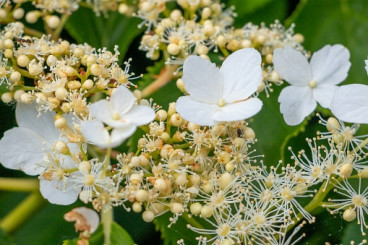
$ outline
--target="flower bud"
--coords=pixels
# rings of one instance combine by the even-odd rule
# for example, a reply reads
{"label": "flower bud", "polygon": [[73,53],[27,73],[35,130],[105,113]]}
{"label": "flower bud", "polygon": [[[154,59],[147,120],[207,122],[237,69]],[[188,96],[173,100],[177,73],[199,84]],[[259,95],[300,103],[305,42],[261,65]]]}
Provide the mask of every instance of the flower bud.
{"label": "flower bud", "polygon": [[182,204],[178,203],[171,203],[170,206],[170,211],[175,214],[179,214],[184,212],[184,209]]}
{"label": "flower bud", "polygon": [[12,100],[12,94],[9,92],[5,93],[1,95],[1,100],[5,103],[10,103]]}
{"label": "flower bud", "polygon": [[16,90],[14,94],[14,98],[16,101],[20,101],[20,99],[21,95],[25,93],[25,91],[23,90],[18,90],[17,91]]}
{"label": "flower bud", "polygon": [[213,209],[209,206],[206,205],[202,207],[201,212],[201,216],[204,218],[210,218],[213,214]]}
{"label": "flower bud", "polygon": [[198,215],[200,214],[202,209],[202,205],[199,203],[193,203],[192,205],[191,203],[190,210],[193,215]]}
{"label": "flower bud", "polygon": [[36,10],[32,11],[31,11],[26,14],[25,18],[28,23],[32,24],[36,23],[38,19],[41,15],[41,12]]}
{"label": "flower bud", "polygon": [[178,127],[180,127],[183,122],[183,120],[181,116],[177,113],[174,113],[170,118],[170,122],[173,126]]}
{"label": "flower bud", "polygon": [[138,202],[134,202],[132,206],[132,210],[136,213],[140,213],[142,210],[142,205]]}
{"label": "flower bud", "polygon": [[48,27],[52,28],[50,29],[55,29],[59,26],[60,22],[60,18],[59,17],[55,15],[50,15],[52,16],[47,16],[45,17],[45,21]]}
{"label": "flower bud", "polygon": [[22,67],[26,67],[28,66],[30,62],[29,58],[25,55],[21,55],[17,58],[17,62],[18,66]]}
{"label": "flower bud", "polygon": [[345,210],[343,214],[343,219],[348,222],[350,222],[354,220],[355,220],[356,216],[357,216],[356,211],[351,208],[349,208]]}
{"label": "flower bud", "polygon": [[14,10],[13,14],[13,18],[17,20],[21,19],[22,18],[23,18],[25,12],[23,8],[16,8],[18,9]]}
{"label": "flower bud", "polygon": [[167,118],[167,112],[164,110],[160,109],[160,110],[156,112],[156,119],[160,121],[165,121]]}
{"label": "flower bud", "polygon": [[33,99],[33,96],[31,94],[27,93],[23,93],[20,97],[20,101],[25,104],[29,104],[32,103]]}
{"label": "flower bud", "polygon": [[143,212],[142,215],[142,219],[146,222],[148,223],[153,221],[154,217],[154,213],[151,211],[147,210]]}
{"label": "flower bud", "polygon": [[347,178],[351,176],[353,169],[353,164],[351,163],[346,163],[344,164],[340,167],[339,172],[340,177],[345,178]]}
{"label": "flower bud", "polygon": [[220,180],[220,186],[223,191],[226,187],[228,187],[231,182],[233,181],[234,177],[235,176],[233,176],[229,173],[225,173],[221,175]]}

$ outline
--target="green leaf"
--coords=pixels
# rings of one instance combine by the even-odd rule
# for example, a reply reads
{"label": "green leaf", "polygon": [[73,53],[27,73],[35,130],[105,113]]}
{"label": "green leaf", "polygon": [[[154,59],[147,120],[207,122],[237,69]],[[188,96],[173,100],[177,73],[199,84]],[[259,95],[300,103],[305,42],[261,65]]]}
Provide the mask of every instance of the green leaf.
{"label": "green leaf", "polygon": [[258,1],[250,0],[241,0],[243,1],[235,0],[231,0],[227,2],[227,6],[235,6],[235,12],[237,13],[237,17],[235,19],[234,26],[238,28],[244,26],[247,22],[251,22],[257,24],[263,22],[267,24],[273,23],[277,19],[281,19],[281,20],[285,18],[287,13],[287,0],[256,0]]}
{"label": "green leaf", "polygon": [[15,244],[12,240],[6,233],[3,229],[0,229],[0,240],[2,245],[13,245]]}
{"label": "green leaf", "polygon": [[285,152],[287,149],[289,139],[296,136],[305,129],[305,123],[295,126],[288,126],[285,122],[279,108],[278,96],[282,87],[274,87],[274,92],[271,93],[269,98],[267,98],[265,93],[260,94],[260,98],[263,102],[263,106],[260,112],[251,120],[249,120],[249,125],[255,132],[256,137],[258,140],[254,146],[257,151],[255,155],[261,154],[265,156],[264,159],[266,166],[277,165],[279,160],[285,160]]}
{"label": "green leaf", "polygon": [[342,233],[343,235],[343,237],[341,241],[342,244],[352,244],[352,243],[351,242],[353,241],[356,243],[353,243],[354,244],[360,244],[366,237],[362,235],[361,230],[361,225],[357,224],[357,221],[355,220],[350,223],[346,225]]}
{"label": "green leaf", "polygon": [[120,57],[123,58],[130,45],[134,38],[144,31],[136,26],[140,23],[140,20],[136,18],[130,18],[120,14],[117,12],[109,13],[108,17],[101,16],[97,17],[91,9],[83,8],[81,7],[77,12],[73,13],[68,20],[65,27],[68,32],[78,43],[87,43],[94,47],[99,48],[106,47],[111,51],[113,51],[115,45],[119,46]]}
{"label": "green leaf", "polygon": [[[120,225],[115,222],[113,222],[111,226],[110,243],[112,245],[133,245],[134,243],[133,239],[130,236]],[[100,224],[96,231],[93,233],[89,241],[89,245],[97,245],[104,244],[104,237],[103,226],[104,225]],[[63,245],[77,245],[79,238],[75,238],[77,239],[63,241]]]}
{"label": "green leaf", "polygon": [[364,60],[367,59],[368,51],[367,32],[368,34],[368,5],[366,0],[313,0],[305,1],[300,2],[300,6],[297,11],[288,22],[295,22],[296,26],[296,31],[302,33],[305,37],[305,41],[304,45],[308,50],[315,51],[327,44],[335,44],[339,43],[344,45],[350,50],[351,56],[350,60],[352,64],[348,77],[345,83],[367,83],[368,80],[367,73],[364,67]]}

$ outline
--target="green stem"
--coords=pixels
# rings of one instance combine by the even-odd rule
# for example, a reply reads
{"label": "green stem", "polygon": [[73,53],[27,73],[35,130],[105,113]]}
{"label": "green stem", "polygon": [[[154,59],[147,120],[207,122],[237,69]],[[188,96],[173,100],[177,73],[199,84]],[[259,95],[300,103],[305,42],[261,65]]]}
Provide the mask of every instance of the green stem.
{"label": "green stem", "polygon": [[308,0],[301,0],[298,4],[296,8],[290,16],[285,20],[284,24],[287,28],[288,27],[293,23],[294,23],[296,19],[300,14],[302,11],[305,5],[307,4]]}
{"label": "green stem", "polygon": [[61,19],[60,22],[59,26],[57,27],[53,34],[53,40],[57,41],[57,40],[59,37],[70,15],[68,14],[64,14]]}
{"label": "green stem", "polygon": [[185,144],[175,145],[174,144],[174,149],[180,149],[187,148],[191,146],[191,143],[183,143]]}
{"label": "green stem", "polygon": [[1,220],[0,225],[0,227],[6,231],[8,233],[10,233],[14,231],[28,219],[39,209],[46,203],[44,198],[43,198],[39,192],[34,192],[31,194],[17,206],[5,217]]}
{"label": "green stem", "polygon": [[31,179],[11,178],[0,178],[0,190],[7,191],[29,192],[38,191],[39,189],[39,183],[38,179]]}
{"label": "green stem", "polygon": [[104,245],[110,245],[110,239],[111,227],[113,219],[113,208],[108,204],[106,204],[103,208],[101,213],[102,217],[101,216],[103,226],[104,236]]}
{"label": "green stem", "polygon": [[106,174],[106,171],[108,167],[110,164],[110,158],[111,152],[111,148],[107,148],[107,150],[104,163],[103,168],[103,173]]}

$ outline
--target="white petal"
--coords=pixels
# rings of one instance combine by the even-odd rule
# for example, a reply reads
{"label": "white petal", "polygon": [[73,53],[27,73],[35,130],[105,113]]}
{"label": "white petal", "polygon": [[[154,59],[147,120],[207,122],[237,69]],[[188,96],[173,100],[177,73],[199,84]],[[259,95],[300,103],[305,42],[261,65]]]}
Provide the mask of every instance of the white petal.
{"label": "white petal", "polygon": [[132,124],[129,124],[125,126],[127,127],[121,128],[117,128],[112,130],[111,135],[110,147],[116,147],[120,145],[121,144],[136,131],[136,126]]}
{"label": "white petal", "polygon": [[70,211],[80,214],[86,221],[86,222],[90,227],[90,228],[89,232],[92,233],[96,230],[99,224],[99,216],[96,211],[93,210],[85,207],[77,207],[79,208],[75,208],[72,210]]}
{"label": "white petal", "polygon": [[228,122],[242,120],[249,118],[253,116],[259,112],[262,106],[262,101],[257,98],[251,98],[244,101],[242,101],[230,104],[226,104],[225,106],[219,108],[213,116],[213,120],[220,122]]}
{"label": "white petal", "polygon": [[334,96],[331,103],[331,110],[334,115],[341,120],[346,122],[355,123],[359,123],[368,124],[368,86],[360,84],[350,84],[352,85],[347,85],[339,87]]}
{"label": "white petal", "polygon": [[154,110],[150,107],[149,106],[135,105],[137,106],[133,106],[123,117],[123,119],[128,119],[126,120],[130,122],[137,126],[145,125],[149,123],[155,118],[155,114]]}
{"label": "white petal", "polygon": [[314,98],[322,107],[329,108],[333,97],[335,92],[338,88],[337,86],[333,85],[325,84],[321,84],[323,85],[318,85],[317,87],[313,89],[313,94]]}
{"label": "white petal", "polygon": [[16,117],[18,125],[21,127],[27,128],[35,132],[46,139],[48,142],[52,143],[57,140],[58,140],[60,136],[60,132],[55,128],[54,124],[54,120],[55,112],[50,112],[42,113],[38,118],[38,112],[36,109],[36,103],[30,104],[17,103],[16,112]]}
{"label": "white petal", "polygon": [[202,126],[213,126],[213,125],[217,124],[212,118],[216,111],[218,107],[216,104],[211,104],[199,102],[192,99],[191,96],[182,96],[177,100],[176,105],[176,109],[179,114],[186,120],[190,122],[195,123]]}
{"label": "white petal", "polygon": [[183,79],[185,86],[186,91],[196,100],[200,102],[217,103],[222,97],[222,80],[221,75],[218,69],[215,64],[198,56],[189,56],[185,61],[183,67]]}
{"label": "white petal", "polygon": [[32,131],[26,128],[22,128],[16,127],[5,132],[4,136],[0,142],[0,162],[6,167],[12,169],[18,169],[23,171],[29,175],[36,175],[40,174],[44,170],[38,165],[42,162],[44,155],[44,149],[47,145],[42,144],[45,140],[44,138]]}
{"label": "white petal", "polygon": [[84,121],[81,125],[81,131],[86,140],[90,143],[100,147],[102,148],[106,148],[110,147],[110,136],[108,132],[100,121]]}
{"label": "white petal", "polygon": [[75,189],[71,187],[67,188],[66,190],[62,190],[63,183],[62,183],[58,181],[49,181],[42,179],[40,179],[40,191],[43,197],[49,201],[50,203],[60,205],[69,205],[73,203],[78,199],[78,194],[79,196],[80,189]]}
{"label": "white petal", "polygon": [[325,46],[321,49],[313,54],[310,63],[312,71],[313,80],[314,80],[319,84],[326,84],[335,85],[345,80],[348,74],[349,69],[351,65],[349,61],[350,55],[349,51],[342,45],[337,44],[332,46],[328,45]]}
{"label": "white petal", "polygon": [[281,78],[285,80],[289,83],[293,85],[307,85],[312,79],[312,75],[310,67],[306,57],[299,52],[295,50],[290,47],[283,48],[279,48],[274,51],[273,56],[273,60],[274,68]]}
{"label": "white petal", "polygon": [[365,59],[365,64],[366,64],[365,68],[367,72],[368,75],[368,58],[366,61]]}
{"label": "white petal", "polygon": [[285,121],[288,125],[296,125],[302,122],[307,115],[308,115],[316,108],[317,104],[313,97],[312,90],[308,87],[288,86],[282,90],[278,99],[280,103],[280,110],[284,117]]}
{"label": "white petal", "polygon": [[114,120],[112,119],[113,117],[114,112],[112,106],[112,105],[109,101],[105,100],[101,100],[94,103],[89,106],[90,114],[96,118],[96,119],[105,123],[111,126],[113,126],[115,125],[112,125]]}
{"label": "white petal", "polygon": [[223,78],[223,98],[228,102],[233,102],[238,100],[242,100],[247,98],[254,93],[257,89],[262,80],[261,57],[259,52],[252,48],[248,48],[239,50],[231,54],[223,63],[220,70]]}
{"label": "white petal", "polygon": [[111,96],[110,101],[115,111],[118,111],[121,115],[125,114],[128,110],[130,110],[133,105],[136,101],[136,98],[130,90],[124,86],[118,86],[113,92]]}

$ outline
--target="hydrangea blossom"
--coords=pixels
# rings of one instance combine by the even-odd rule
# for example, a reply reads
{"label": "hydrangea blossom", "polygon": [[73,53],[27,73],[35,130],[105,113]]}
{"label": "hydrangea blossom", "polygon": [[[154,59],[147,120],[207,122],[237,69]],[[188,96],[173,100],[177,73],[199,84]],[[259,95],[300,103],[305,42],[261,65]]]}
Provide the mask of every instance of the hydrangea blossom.
{"label": "hydrangea blossom", "polygon": [[[0,141],[0,162],[6,167],[12,169],[18,169],[23,171],[29,175],[40,175],[40,190],[42,195],[52,203],[57,204],[67,205],[76,201],[80,190],[72,188],[68,183],[69,179],[64,174],[64,170],[75,168],[76,164],[70,156],[61,154],[55,150],[56,146],[62,139],[61,133],[54,126],[54,112],[46,112],[39,117],[35,104],[26,104],[18,103],[16,109],[16,115],[18,126],[5,132],[4,136]],[[67,145],[71,152],[77,153],[79,146],[75,144],[68,143]]]}
{"label": "hydrangea blossom", "polygon": [[346,77],[351,64],[349,61],[350,56],[349,51],[343,46],[338,44],[336,45],[327,45],[313,54],[309,64],[306,57],[299,52],[289,47],[274,50],[274,54],[273,61],[276,72],[291,85],[284,88],[281,92],[279,98],[281,112],[285,120],[288,125],[296,125],[302,122],[306,116],[316,109],[317,101],[322,107],[329,108],[334,94],[338,88],[336,85],[342,82]]}
{"label": "hydrangea blossom", "polygon": [[262,106],[262,102],[257,98],[251,98],[250,96],[255,93],[262,80],[261,59],[259,52],[254,49],[249,48],[239,50],[230,55],[224,62],[220,69],[216,67],[213,63],[198,56],[191,56],[186,59],[183,68],[183,80],[185,84],[185,88],[189,95],[180,97],[177,101],[176,108],[179,114],[185,119],[191,122],[204,126],[212,126],[222,122],[228,122],[246,119],[258,113]]}
{"label": "hydrangea blossom", "polygon": [[[85,138],[91,143],[103,148],[115,147],[119,145],[127,138],[133,134],[138,126],[147,124],[153,120],[155,116],[153,109],[147,106],[137,105],[137,100],[131,91],[127,88],[122,85],[115,89],[111,96],[110,100],[101,100],[89,106],[90,114],[96,120],[86,121],[81,124],[81,131]],[[108,131],[103,124],[104,123],[113,128],[110,135]]]}

